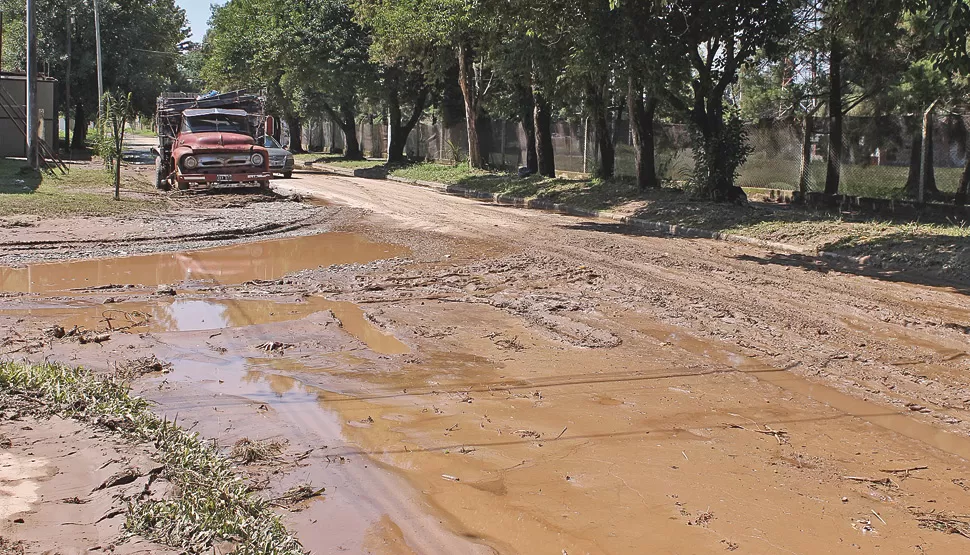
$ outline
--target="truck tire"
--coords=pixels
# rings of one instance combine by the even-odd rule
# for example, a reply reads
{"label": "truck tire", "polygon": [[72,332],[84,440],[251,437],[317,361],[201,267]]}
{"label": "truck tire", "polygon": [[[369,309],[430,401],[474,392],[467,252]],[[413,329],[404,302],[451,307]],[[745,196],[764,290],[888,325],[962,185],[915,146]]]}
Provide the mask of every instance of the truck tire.
{"label": "truck tire", "polygon": [[293,174],[292,170],[288,172],[284,172],[283,175],[284,179],[291,179]]}
{"label": "truck tire", "polygon": [[157,190],[166,191],[170,190],[171,188],[166,175],[165,169],[162,164],[160,157],[157,157],[155,162],[156,168],[155,184]]}

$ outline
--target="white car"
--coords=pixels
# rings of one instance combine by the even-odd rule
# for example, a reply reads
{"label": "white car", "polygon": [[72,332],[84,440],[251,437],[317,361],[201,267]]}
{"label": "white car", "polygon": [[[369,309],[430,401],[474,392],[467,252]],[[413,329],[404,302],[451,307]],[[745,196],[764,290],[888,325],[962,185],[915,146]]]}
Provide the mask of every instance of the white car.
{"label": "white car", "polygon": [[265,135],[263,146],[267,149],[269,158],[269,170],[275,174],[280,174],[287,179],[291,178],[295,164],[294,156],[290,152],[283,148],[277,140],[270,135]]}

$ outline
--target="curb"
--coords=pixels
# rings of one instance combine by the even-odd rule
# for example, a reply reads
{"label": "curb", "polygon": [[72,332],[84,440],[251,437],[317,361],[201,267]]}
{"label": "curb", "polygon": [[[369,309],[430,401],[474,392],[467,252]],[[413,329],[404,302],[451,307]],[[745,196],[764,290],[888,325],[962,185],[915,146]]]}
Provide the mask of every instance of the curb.
{"label": "curb", "polygon": [[[739,235],[713,231],[663,222],[651,221],[620,214],[612,211],[590,210],[565,204],[480,191],[457,185],[450,185],[434,182],[408,179],[389,175],[383,179],[358,175],[356,170],[341,168],[329,165],[319,165],[323,172],[349,177],[377,180],[385,180],[427,188],[445,194],[489,201],[493,203],[555,212],[567,215],[611,220],[642,230],[659,232],[670,236],[716,240],[749,245],[772,250],[807,256],[812,256],[841,263],[847,263],[859,266],[868,266],[872,264],[871,257],[856,257],[828,251],[819,251],[812,248],[776,242]],[[286,188],[295,193],[299,192],[290,187]]]}

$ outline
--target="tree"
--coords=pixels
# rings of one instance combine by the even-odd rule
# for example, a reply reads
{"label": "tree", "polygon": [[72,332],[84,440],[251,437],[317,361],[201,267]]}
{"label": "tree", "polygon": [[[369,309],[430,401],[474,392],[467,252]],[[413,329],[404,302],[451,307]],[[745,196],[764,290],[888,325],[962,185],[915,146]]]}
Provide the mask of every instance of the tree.
{"label": "tree", "polygon": [[827,47],[829,140],[825,189],[825,194],[832,197],[840,191],[842,158],[844,149],[843,124],[845,115],[865,101],[894,84],[903,67],[903,57],[898,46],[902,36],[900,21],[902,10],[902,0],[823,0],[816,7],[821,14],[821,25],[817,33],[818,42]]}
{"label": "tree", "polygon": [[[970,52],[967,45],[970,40],[970,0],[925,0],[925,4],[919,1],[912,9],[916,11],[925,10],[927,23],[938,40],[937,47],[933,56],[935,67],[947,75],[954,75],[965,79],[970,76]],[[970,153],[967,153],[965,167],[961,177],[955,201],[958,206],[965,205],[970,188]]]}
{"label": "tree", "polygon": [[[170,89],[178,80],[179,45],[188,35],[185,13],[173,0],[101,0],[103,75],[105,90],[131,91],[131,103],[135,112],[146,115],[154,113],[156,100],[160,92]],[[98,113],[98,102],[93,3],[67,0],[37,0],[37,13],[51,16],[38,18],[38,47],[41,61],[49,65],[51,75],[63,84],[67,82],[66,36],[69,15],[73,15],[71,74],[72,106],[66,106],[63,96],[59,101],[62,111],[74,110],[73,148],[84,149],[91,116]],[[4,68],[21,70],[25,69],[24,32],[25,3],[21,0],[0,0],[0,9],[4,22]]]}
{"label": "tree", "polygon": [[297,153],[302,151],[301,132],[302,122],[296,103],[296,91],[287,80],[288,70],[294,62],[292,48],[294,37],[293,14],[284,0],[232,0],[220,7],[214,7],[209,30],[203,42],[206,60],[201,74],[209,87],[227,89],[248,89],[260,91],[265,97],[269,112],[279,113],[291,131],[290,149]]}
{"label": "tree", "polygon": [[344,0],[315,0],[297,1],[289,0],[293,28],[292,52],[288,59],[288,82],[297,88],[303,105],[303,112],[309,114],[325,114],[339,126],[345,137],[344,157],[348,159],[363,159],[363,154],[357,132],[357,109],[366,97],[376,95],[375,84],[378,80],[379,69],[369,58],[370,33],[355,20],[353,8]]}
{"label": "tree", "polygon": [[673,3],[665,5],[663,15],[670,33],[685,42],[692,74],[688,90],[668,90],[668,100],[687,117],[694,131],[695,185],[699,194],[720,201],[742,201],[746,195],[734,184],[735,174],[747,155],[744,130],[735,106],[728,109],[726,95],[728,87],[736,81],[739,68],[760,51],[771,55],[792,27],[792,5],[786,0],[742,0],[728,3],[711,0],[700,0],[695,2]]}
{"label": "tree", "polygon": [[484,118],[483,106],[489,92],[493,77],[487,60],[490,43],[486,40],[490,19],[483,14],[488,8],[488,1],[468,2],[461,0],[404,0],[391,2],[380,0],[361,0],[356,4],[360,19],[372,29],[374,40],[372,51],[374,58],[389,67],[423,73],[430,82],[441,81],[448,78],[452,67],[457,66],[457,79],[462,94],[468,142],[468,164],[474,168],[485,168],[487,155],[480,136],[479,124]]}
{"label": "tree", "polygon": [[133,116],[132,93],[125,95],[120,94],[105,93],[102,102],[102,115],[98,122],[98,131],[97,152],[104,162],[112,171],[114,183],[114,200],[120,200],[121,167],[123,159],[125,133],[127,125]]}

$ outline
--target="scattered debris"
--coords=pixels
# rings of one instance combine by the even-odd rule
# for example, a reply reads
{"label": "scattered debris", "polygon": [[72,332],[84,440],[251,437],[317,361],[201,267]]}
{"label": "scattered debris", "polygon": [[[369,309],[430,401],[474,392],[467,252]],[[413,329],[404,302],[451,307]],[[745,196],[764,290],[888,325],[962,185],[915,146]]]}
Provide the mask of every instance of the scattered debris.
{"label": "scattered debris", "polygon": [[765,424],[764,430],[746,428],[743,426],[735,424],[728,424],[730,428],[738,429],[772,436],[777,440],[779,445],[785,444],[789,444],[789,432],[782,430],[773,430]]}
{"label": "scattered debris", "polygon": [[242,464],[250,464],[275,459],[282,453],[284,445],[278,441],[253,441],[247,438],[243,438],[235,443],[230,452],[230,457],[238,461]]}
{"label": "scattered debris", "polygon": [[889,477],[881,479],[864,477],[848,476],[843,476],[842,479],[853,481],[870,483],[876,485],[880,485],[892,488],[893,487],[898,487]]}
{"label": "scattered debris", "polygon": [[510,339],[501,339],[494,341],[495,345],[499,348],[503,350],[511,350],[517,352],[523,351],[526,347],[518,341],[518,335]]}
{"label": "scattered debris", "polygon": [[715,517],[713,512],[709,509],[702,512],[695,518],[688,522],[689,525],[701,526],[706,527]]}
{"label": "scattered debris", "polygon": [[172,363],[160,361],[154,354],[153,356],[128,360],[115,367],[115,376],[120,379],[125,380],[129,380],[153,373],[171,373]]}
{"label": "scattered debris", "polygon": [[923,470],[927,470],[929,466],[918,466],[914,467],[901,469],[885,469],[879,470],[882,472],[899,475],[903,475],[903,477],[907,477],[912,472]]}
{"label": "scattered debris", "polygon": [[271,353],[284,354],[285,350],[296,346],[294,344],[290,344],[274,341],[271,342],[266,342],[255,346],[254,348],[265,351]]}
{"label": "scattered debris", "polygon": [[136,469],[129,467],[111,476],[93,491],[98,491],[115,487],[129,484],[133,482],[143,475]]}
{"label": "scattered debris", "polygon": [[162,296],[176,296],[176,291],[173,287],[165,285],[159,285],[155,292],[155,295]]}
{"label": "scattered debris", "polygon": [[460,478],[451,475],[443,474],[442,473],[441,477],[447,480],[455,482],[460,482]]}
{"label": "scattered debris", "polygon": [[513,433],[518,435],[522,438],[532,438],[537,440],[541,438],[541,433],[531,430],[518,430]]}
{"label": "scattered debris", "polygon": [[302,484],[291,488],[273,501],[274,505],[282,507],[290,507],[298,503],[320,496],[325,492],[326,488],[322,487],[318,489],[309,484]]}
{"label": "scattered debris", "polygon": [[970,539],[970,515],[958,515],[935,511],[925,512],[910,508],[922,528],[932,529],[951,534],[958,534]]}
{"label": "scattered debris", "polygon": [[79,336],[79,342],[82,344],[89,344],[91,343],[100,344],[109,340],[110,340],[110,334],[104,333],[99,333],[88,331],[86,331]]}

